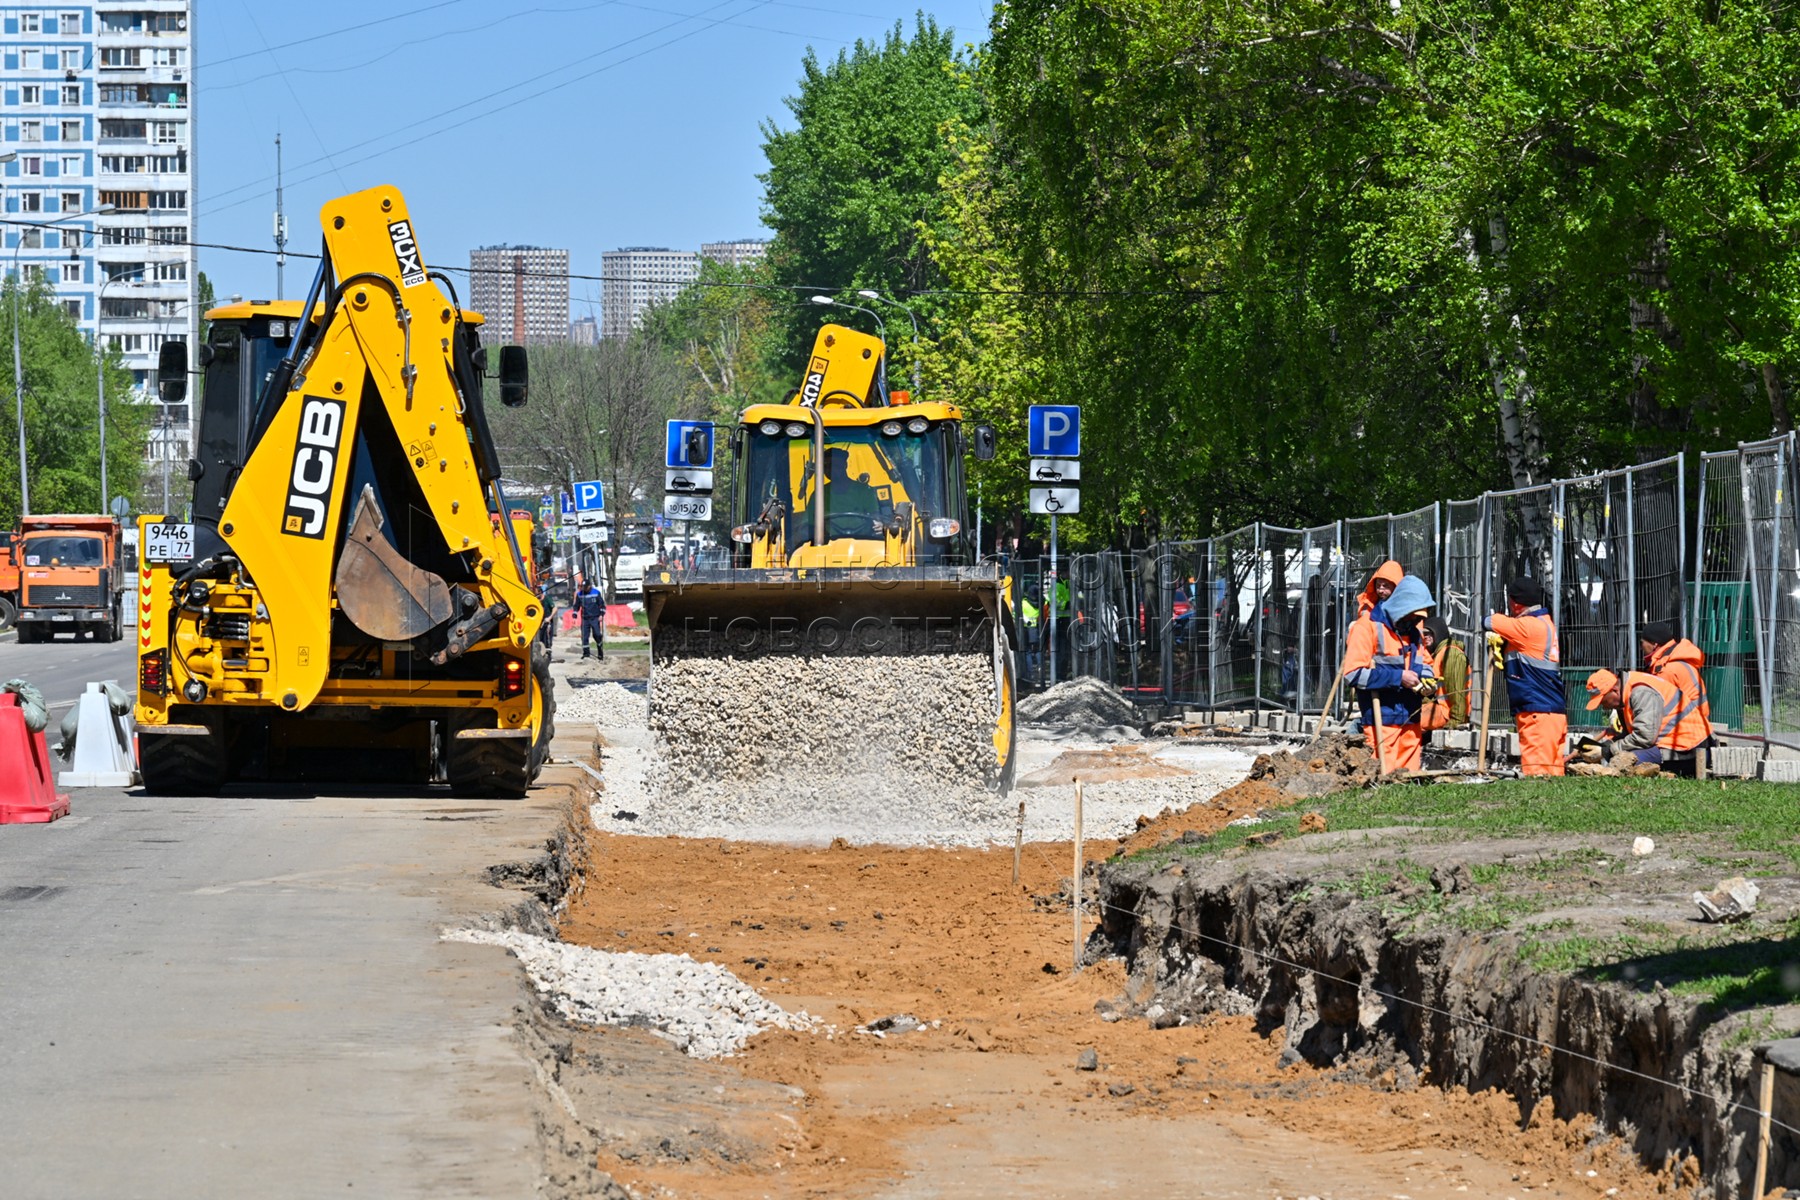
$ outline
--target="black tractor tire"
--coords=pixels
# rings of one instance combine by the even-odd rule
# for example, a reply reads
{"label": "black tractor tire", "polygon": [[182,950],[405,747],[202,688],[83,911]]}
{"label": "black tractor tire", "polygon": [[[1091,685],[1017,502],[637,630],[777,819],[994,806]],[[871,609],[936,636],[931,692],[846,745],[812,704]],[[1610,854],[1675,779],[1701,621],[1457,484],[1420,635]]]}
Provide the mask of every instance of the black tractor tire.
{"label": "black tractor tire", "polygon": [[179,796],[210,795],[219,791],[227,778],[227,761],[222,739],[216,733],[203,736],[164,735],[140,728],[138,735],[139,765],[145,792],[154,795]]}
{"label": "black tractor tire", "polygon": [[18,644],[36,644],[41,640],[40,635],[42,627],[34,623],[26,623],[18,625]]}
{"label": "black tractor tire", "polygon": [[543,717],[540,730],[533,744],[528,768],[529,780],[535,783],[550,755],[550,746],[555,733],[555,702],[554,685],[550,669],[550,656],[547,648],[537,643],[532,650],[532,674],[541,699]]}
{"label": "black tractor tire", "polygon": [[454,796],[477,798],[524,798],[532,778],[532,760],[537,750],[532,742],[522,738],[493,738],[457,739],[452,735],[448,741],[445,767],[447,780]]}
{"label": "black tractor tire", "polygon": [[12,627],[16,623],[17,613],[17,607],[8,597],[0,596],[0,632]]}

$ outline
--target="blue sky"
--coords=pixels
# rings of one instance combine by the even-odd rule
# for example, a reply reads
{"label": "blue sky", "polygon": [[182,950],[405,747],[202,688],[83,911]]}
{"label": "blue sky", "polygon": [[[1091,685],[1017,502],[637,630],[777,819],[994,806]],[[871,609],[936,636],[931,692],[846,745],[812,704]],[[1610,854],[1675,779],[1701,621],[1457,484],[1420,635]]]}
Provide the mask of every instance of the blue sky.
{"label": "blue sky", "polygon": [[[759,219],[762,120],[788,118],[782,99],[794,93],[807,46],[827,60],[859,39],[879,38],[900,19],[910,32],[919,4],[886,0],[471,0],[312,0],[304,5],[208,0],[196,14],[199,241],[271,248],[276,132],[282,137],[291,251],[316,250],[318,209],[330,197],[385,182],[405,192],[429,263],[466,267],[469,248],[498,242],[570,248],[574,273],[599,274],[601,251],[631,244],[697,249],[702,241],[768,236]],[[273,258],[203,249],[200,262],[219,295],[274,296]],[[983,40],[990,0],[943,0],[924,10],[956,30],[958,44]],[[574,283],[571,316],[597,311],[599,284]],[[290,260],[285,290],[294,298],[310,280],[311,263]]]}

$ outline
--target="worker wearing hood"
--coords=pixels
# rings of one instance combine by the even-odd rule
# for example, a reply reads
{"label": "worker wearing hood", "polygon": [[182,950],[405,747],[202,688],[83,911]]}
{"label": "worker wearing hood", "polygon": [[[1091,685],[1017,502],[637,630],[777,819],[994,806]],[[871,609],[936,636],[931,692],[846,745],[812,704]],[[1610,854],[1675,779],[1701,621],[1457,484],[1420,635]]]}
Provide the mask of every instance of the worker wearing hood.
{"label": "worker wearing hood", "polygon": [[1364,589],[1357,597],[1357,617],[1362,618],[1387,599],[1405,576],[1404,568],[1396,560],[1388,560],[1379,566],[1371,575]]}
{"label": "worker wearing hood", "polygon": [[[1690,640],[1677,637],[1674,624],[1668,621],[1655,621],[1645,625],[1641,632],[1640,644],[1648,671],[1676,687],[1680,699],[1676,719],[1675,742],[1681,750],[1704,754],[1713,745],[1709,701],[1701,673],[1705,663],[1704,653]],[[1682,765],[1691,770],[1692,764],[1683,760]]]}
{"label": "worker wearing hood", "polygon": [[[1422,683],[1436,691],[1433,666],[1422,645],[1418,624],[1435,604],[1425,584],[1416,577],[1403,576],[1396,581],[1389,596],[1358,618],[1349,631],[1343,676],[1348,686],[1357,690],[1366,737],[1384,772],[1421,767],[1423,741],[1420,717]],[[1380,723],[1379,737],[1375,726],[1378,712]]]}

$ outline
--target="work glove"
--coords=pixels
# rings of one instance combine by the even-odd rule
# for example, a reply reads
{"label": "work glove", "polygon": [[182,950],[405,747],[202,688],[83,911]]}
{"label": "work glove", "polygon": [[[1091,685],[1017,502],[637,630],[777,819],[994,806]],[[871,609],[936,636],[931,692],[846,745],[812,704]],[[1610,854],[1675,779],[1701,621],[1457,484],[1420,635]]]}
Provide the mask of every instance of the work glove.
{"label": "work glove", "polygon": [[1493,665],[1498,668],[1504,666],[1504,640],[1499,634],[1490,633],[1485,636]]}

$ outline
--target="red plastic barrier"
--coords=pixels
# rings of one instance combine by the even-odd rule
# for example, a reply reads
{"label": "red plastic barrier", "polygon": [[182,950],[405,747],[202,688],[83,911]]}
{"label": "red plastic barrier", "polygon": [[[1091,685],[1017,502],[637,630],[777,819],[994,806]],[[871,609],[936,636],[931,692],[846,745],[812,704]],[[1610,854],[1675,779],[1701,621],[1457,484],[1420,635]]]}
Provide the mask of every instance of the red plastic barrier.
{"label": "red plastic barrier", "polygon": [[634,632],[637,627],[634,613],[628,605],[620,604],[611,604],[606,607],[605,624],[608,629],[621,629]]}
{"label": "red plastic barrier", "polygon": [[571,608],[562,613],[560,620],[561,624],[561,631],[565,633],[577,629],[579,622],[579,614],[577,609]]}
{"label": "red plastic barrier", "polygon": [[47,823],[68,814],[70,809],[68,796],[55,794],[47,742],[43,732],[32,732],[27,729],[17,695],[0,692],[0,824]]}

